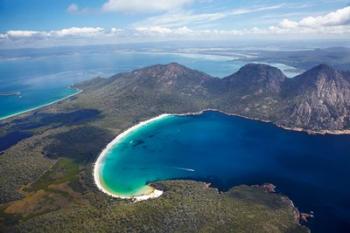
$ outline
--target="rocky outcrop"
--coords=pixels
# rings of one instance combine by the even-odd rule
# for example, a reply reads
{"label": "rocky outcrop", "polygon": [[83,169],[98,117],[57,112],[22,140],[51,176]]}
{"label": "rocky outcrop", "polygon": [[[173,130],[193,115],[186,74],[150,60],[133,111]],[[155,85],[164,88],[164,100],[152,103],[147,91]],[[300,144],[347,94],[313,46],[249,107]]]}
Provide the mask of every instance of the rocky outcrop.
{"label": "rocky outcrop", "polygon": [[282,125],[286,125],[295,127],[308,128],[315,130],[321,130],[326,129],[331,130],[344,129],[349,127],[350,105],[350,84],[349,79],[345,73],[336,70],[326,65],[320,65],[287,82],[284,92],[284,97],[283,102],[285,107],[280,110],[286,114],[282,114],[279,121]]}

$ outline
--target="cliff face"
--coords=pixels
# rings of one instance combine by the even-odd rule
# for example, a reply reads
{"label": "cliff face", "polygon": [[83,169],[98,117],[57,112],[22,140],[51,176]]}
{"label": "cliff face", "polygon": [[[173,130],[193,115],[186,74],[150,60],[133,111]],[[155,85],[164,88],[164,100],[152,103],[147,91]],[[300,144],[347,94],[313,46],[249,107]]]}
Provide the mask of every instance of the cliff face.
{"label": "cliff face", "polygon": [[120,74],[105,80],[97,79],[95,84],[91,81],[78,87],[88,90],[85,101],[95,103],[98,107],[111,113],[121,107],[141,105],[150,114],[165,112],[173,112],[196,111],[207,108],[213,108],[231,113],[270,121],[283,126],[293,128],[301,128],[314,131],[331,130],[344,130],[350,128],[350,74],[338,71],[327,65],[320,65],[292,79],[288,79],[279,69],[267,65],[255,64],[249,64],[241,68],[238,72],[223,79],[214,78],[201,72],[190,69],[175,63],[165,65],[157,65],[141,69],[128,73]]}
{"label": "cliff face", "polygon": [[282,124],[295,127],[310,128],[316,130],[322,130],[326,129],[333,130],[349,128],[350,104],[350,86],[348,74],[337,71],[330,67],[325,65],[320,65],[299,76],[286,82],[284,92],[284,102],[285,107],[281,110],[286,113],[282,115],[279,121]]}

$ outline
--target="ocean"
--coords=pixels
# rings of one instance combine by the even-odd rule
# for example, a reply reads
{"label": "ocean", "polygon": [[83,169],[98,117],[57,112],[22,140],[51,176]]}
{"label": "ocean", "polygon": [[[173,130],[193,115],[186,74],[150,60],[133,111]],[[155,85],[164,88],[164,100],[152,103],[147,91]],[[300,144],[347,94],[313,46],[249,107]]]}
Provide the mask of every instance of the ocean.
{"label": "ocean", "polygon": [[123,196],[141,195],[148,183],[153,182],[172,179],[188,179],[208,182],[223,191],[227,190],[233,186],[243,184],[253,185],[258,184],[271,183],[277,186],[277,191],[288,196],[302,212],[314,212],[315,217],[307,224],[313,232],[332,232],[343,233],[350,232],[350,155],[350,135],[311,135],[301,132],[286,131],[271,124],[226,115],[218,112],[209,111],[199,115],[192,115],[184,116],[168,115],[138,128],[125,135],[108,150],[104,158],[99,165],[98,173],[106,188],[115,194]]}

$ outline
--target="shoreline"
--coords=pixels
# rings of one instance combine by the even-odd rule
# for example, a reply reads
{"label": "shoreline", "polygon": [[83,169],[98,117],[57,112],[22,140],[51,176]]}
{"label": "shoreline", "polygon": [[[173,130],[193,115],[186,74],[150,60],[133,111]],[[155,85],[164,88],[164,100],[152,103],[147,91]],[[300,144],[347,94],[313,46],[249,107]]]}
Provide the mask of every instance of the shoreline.
{"label": "shoreline", "polygon": [[141,201],[160,197],[163,193],[163,191],[155,189],[153,186],[145,185],[152,189],[152,192],[148,194],[131,196],[125,196],[116,194],[110,191],[108,188],[104,187],[103,182],[101,182],[101,178],[99,173],[101,165],[103,165],[103,161],[107,155],[108,151],[123,138],[130,133],[148,124],[153,122],[164,118],[172,114],[162,114],[144,121],[142,121],[135,125],[127,129],[121,133],[116,137],[109,143],[107,145],[102,151],[99,155],[93,167],[93,175],[95,184],[99,190],[108,195],[115,198],[125,199],[129,199],[137,201]]}
{"label": "shoreline", "polygon": [[272,124],[276,127],[289,131],[300,132],[306,133],[312,135],[327,135],[325,134],[334,135],[350,135],[350,130],[333,130],[335,131],[329,130],[315,131],[298,128],[291,128],[276,124],[270,121],[256,118],[252,118],[244,116],[238,114],[228,113],[220,110],[214,109],[207,109],[196,112],[178,113],[164,113],[144,121],[142,121],[131,127],[127,129],[115,137],[102,151],[99,155],[93,167],[93,175],[95,184],[99,190],[108,195],[114,198],[124,199],[128,199],[136,201],[142,201],[150,199],[158,198],[163,194],[163,190],[158,190],[153,187],[147,184],[146,187],[151,188],[152,192],[148,194],[141,195],[129,196],[118,195],[112,192],[102,184],[101,179],[99,172],[103,161],[107,155],[107,152],[124,137],[128,134],[148,124],[161,119],[168,116],[193,116],[200,115],[208,111],[217,112],[224,114],[228,116],[233,116],[240,117],[245,119],[263,122]]}
{"label": "shoreline", "polygon": [[318,131],[305,129],[303,128],[293,127],[289,127],[277,124],[273,124],[276,126],[285,130],[297,132],[302,132],[306,133],[310,135],[346,135],[350,135],[350,130],[320,130]]}
{"label": "shoreline", "polygon": [[206,109],[205,109],[198,112],[192,112],[184,113],[176,114],[178,113],[171,114],[167,114],[169,115],[186,116],[203,114],[205,112],[210,111],[222,113],[229,116],[233,116],[240,117],[245,119],[257,121],[267,123],[269,123],[279,128],[290,131],[308,133],[306,134],[313,135],[350,135],[350,129],[348,130],[319,130],[319,131],[301,128],[295,127],[290,127],[279,124],[272,121],[262,119],[258,118],[250,117],[238,114],[233,113],[229,113],[221,110],[210,108]]}
{"label": "shoreline", "polygon": [[77,88],[69,88],[74,90],[78,91],[77,92],[61,98],[45,104],[40,105],[36,107],[35,107],[25,110],[15,113],[2,117],[0,117],[0,121],[2,121],[16,116],[30,112],[46,107],[54,104],[68,99],[83,92],[84,91]]}

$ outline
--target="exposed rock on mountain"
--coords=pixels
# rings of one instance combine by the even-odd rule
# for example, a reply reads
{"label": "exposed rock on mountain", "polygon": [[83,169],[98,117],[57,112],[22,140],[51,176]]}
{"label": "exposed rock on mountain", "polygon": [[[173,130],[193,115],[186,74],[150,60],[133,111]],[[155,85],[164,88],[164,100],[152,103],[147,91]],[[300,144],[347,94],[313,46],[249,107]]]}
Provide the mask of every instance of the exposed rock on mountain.
{"label": "exposed rock on mountain", "polygon": [[309,128],[315,130],[336,130],[349,128],[350,92],[350,86],[348,74],[336,70],[326,65],[320,65],[299,76],[286,82],[284,93],[284,100],[285,106],[283,110],[284,113],[279,121],[283,124],[290,126],[305,128]]}
{"label": "exposed rock on mountain", "polygon": [[222,79],[215,78],[201,72],[190,69],[175,63],[165,65],[157,65],[114,76],[110,79],[91,81],[78,86],[83,89],[88,90],[79,100],[85,102],[89,102],[89,107],[94,107],[111,114],[121,108],[129,107],[132,112],[136,105],[150,115],[160,114],[164,112],[173,113],[191,112],[211,108],[234,114],[273,122],[279,125],[290,128],[301,128],[306,130],[319,132],[345,130],[350,128],[350,77],[348,73],[338,71],[327,65],[320,65],[292,79],[288,79],[279,69],[267,65],[257,64],[249,64],[241,68],[237,73]]}

